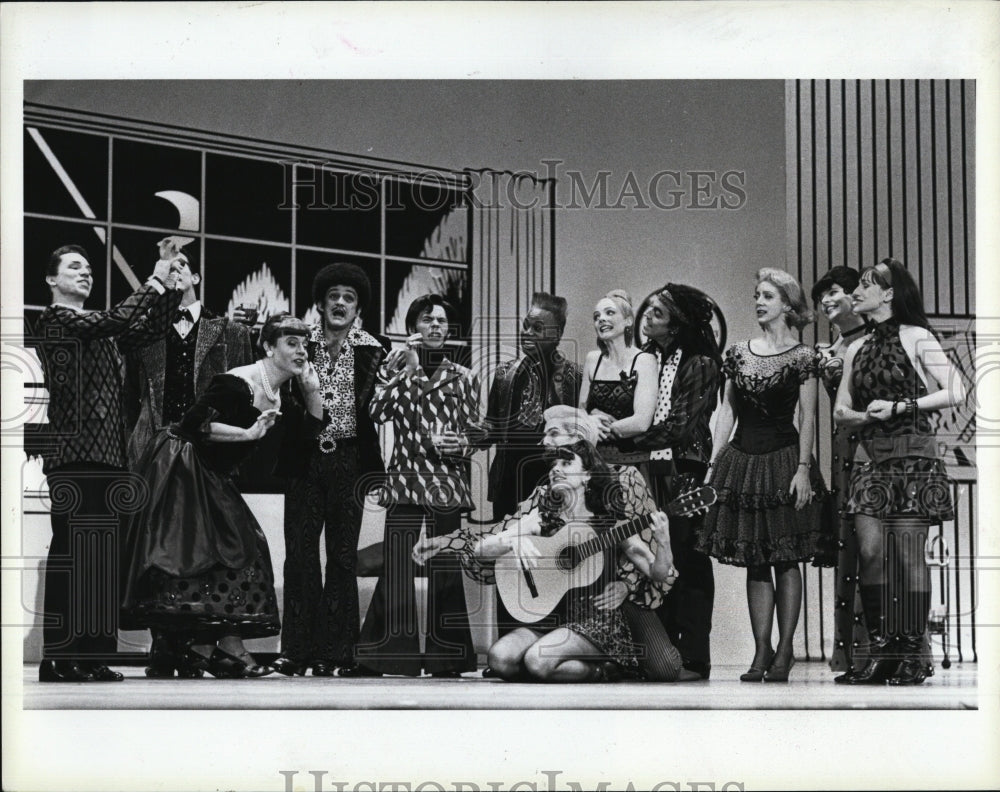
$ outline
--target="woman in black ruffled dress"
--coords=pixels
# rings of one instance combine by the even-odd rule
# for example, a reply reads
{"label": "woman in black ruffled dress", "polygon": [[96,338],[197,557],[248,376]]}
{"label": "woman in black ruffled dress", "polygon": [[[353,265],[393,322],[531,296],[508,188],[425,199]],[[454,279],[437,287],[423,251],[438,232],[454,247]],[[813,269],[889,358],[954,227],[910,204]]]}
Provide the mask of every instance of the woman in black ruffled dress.
{"label": "woman in black ruffled dress", "polygon": [[930,578],[923,558],[928,526],[954,518],[950,487],[927,413],[953,406],[964,400],[964,386],[928,325],[918,287],[899,260],[886,259],[864,270],[853,296],[855,312],[867,318],[874,326],[870,335],[848,347],[833,417],[839,426],[860,428],[861,442],[871,461],[853,469],[846,511],[854,517],[861,563],[861,589],[866,623],[871,637],[868,663],[834,679],[841,684],[921,684],[929,673],[922,655],[931,595]]}
{"label": "woman in black ruffled dress", "polygon": [[[699,548],[723,563],[747,567],[747,597],[756,650],[750,669],[740,680],[786,682],[794,660],[792,643],[800,612],[802,581],[799,563],[813,558],[829,530],[820,505],[826,491],[812,455],[817,383],[816,351],[798,342],[792,332],[813,319],[799,284],[789,273],[767,267],[757,272],[756,317],[764,335],[729,347],[722,368],[728,382],[716,429],[718,445],[709,477],[718,494],[718,502],[707,515],[699,540]],[[772,649],[771,634],[776,610],[779,632],[778,646]],[[793,423],[797,406],[799,411],[799,432]],[[734,420],[737,428],[730,441]]]}
{"label": "woman in black ruffled dress", "polygon": [[149,489],[146,503],[130,522],[125,550],[122,619],[126,629],[156,628],[169,635],[178,652],[177,665],[184,675],[197,676],[203,669],[218,677],[264,676],[273,670],[257,664],[243,646],[243,639],[276,635],[280,629],[273,573],[266,537],[236,486],[233,473],[280,416],[282,384],[297,376],[306,404],[307,419],[297,422],[306,431],[320,431],[323,412],[318,393],[318,378],[308,361],[305,344],[309,329],[293,316],[279,314],[268,319],[261,332],[262,360],[215,377],[207,389],[181,421],[154,436],[136,467]]}

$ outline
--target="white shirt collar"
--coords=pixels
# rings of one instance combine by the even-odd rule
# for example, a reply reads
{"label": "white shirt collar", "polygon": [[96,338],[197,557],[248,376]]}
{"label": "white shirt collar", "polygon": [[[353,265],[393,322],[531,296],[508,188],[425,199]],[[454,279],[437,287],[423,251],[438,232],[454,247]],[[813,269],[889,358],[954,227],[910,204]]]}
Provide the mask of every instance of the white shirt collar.
{"label": "white shirt collar", "polygon": [[193,322],[196,323],[199,321],[202,308],[201,302],[197,300],[187,306],[181,306],[181,308],[186,308],[191,314]]}

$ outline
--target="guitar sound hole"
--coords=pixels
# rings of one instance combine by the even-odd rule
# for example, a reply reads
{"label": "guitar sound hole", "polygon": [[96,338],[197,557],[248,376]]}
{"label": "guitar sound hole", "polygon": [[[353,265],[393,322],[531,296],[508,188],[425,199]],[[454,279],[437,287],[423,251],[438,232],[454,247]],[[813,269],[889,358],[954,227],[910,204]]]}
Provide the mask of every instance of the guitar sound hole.
{"label": "guitar sound hole", "polygon": [[561,550],[557,559],[557,565],[562,570],[568,570],[572,569],[578,565],[580,561],[576,547],[566,547]]}

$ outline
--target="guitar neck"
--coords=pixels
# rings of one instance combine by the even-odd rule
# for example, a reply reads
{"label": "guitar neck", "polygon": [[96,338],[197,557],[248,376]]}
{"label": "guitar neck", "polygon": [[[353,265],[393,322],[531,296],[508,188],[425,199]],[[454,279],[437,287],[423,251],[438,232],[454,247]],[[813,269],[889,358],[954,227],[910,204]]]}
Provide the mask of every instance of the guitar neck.
{"label": "guitar neck", "polygon": [[627,538],[639,532],[651,524],[652,520],[652,514],[648,514],[618,525],[611,529],[583,542],[576,546],[576,550],[580,558],[585,558],[612,547]]}

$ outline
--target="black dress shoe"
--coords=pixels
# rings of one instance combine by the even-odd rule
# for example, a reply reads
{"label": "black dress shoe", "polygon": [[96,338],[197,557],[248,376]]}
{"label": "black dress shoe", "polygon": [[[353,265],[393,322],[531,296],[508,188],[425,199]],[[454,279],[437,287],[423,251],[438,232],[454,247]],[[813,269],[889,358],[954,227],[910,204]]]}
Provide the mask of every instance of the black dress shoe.
{"label": "black dress shoe", "polygon": [[56,660],[46,659],[41,662],[39,669],[39,682],[89,682],[94,681],[94,676],[74,660]]}
{"label": "black dress shoe", "polygon": [[217,678],[229,679],[260,678],[274,673],[275,669],[268,665],[257,664],[248,652],[240,656],[233,655],[217,646],[208,662],[207,671]]}
{"label": "black dress shoe", "polygon": [[174,668],[163,665],[152,665],[145,668],[145,677],[152,679],[173,679],[175,674]]}
{"label": "black dress shoe", "polygon": [[371,669],[359,664],[341,667],[336,670],[335,676],[345,678],[360,678],[367,677],[372,678],[383,677],[382,673]]}
{"label": "black dress shoe", "polygon": [[282,655],[276,658],[270,665],[278,673],[288,676],[304,676],[309,667],[309,663],[303,661],[299,661]]}
{"label": "black dress shoe", "polygon": [[312,664],[312,675],[318,677],[332,677],[337,676],[337,668],[335,664],[323,661],[318,661]]}
{"label": "black dress shoe", "polygon": [[93,681],[106,682],[120,682],[124,680],[124,675],[111,669],[107,666],[102,664],[89,664],[88,669],[93,678]]}
{"label": "black dress shoe", "polygon": [[493,678],[497,679],[501,678],[500,674],[490,666],[486,666],[482,672],[482,678]]}

